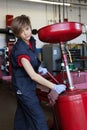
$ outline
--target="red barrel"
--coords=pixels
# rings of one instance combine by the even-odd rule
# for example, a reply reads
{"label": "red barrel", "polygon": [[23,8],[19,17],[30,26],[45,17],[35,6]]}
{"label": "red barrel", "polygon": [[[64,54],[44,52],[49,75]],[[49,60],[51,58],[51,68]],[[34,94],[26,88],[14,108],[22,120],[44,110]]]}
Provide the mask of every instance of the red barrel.
{"label": "red barrel", "polygon": [[56,113],[58,124],[59,122],[59,130],[87,130],[87,89],[84,89],[82,90],[77,89],[72,91],[70,90],[65,92],[64,94],[60,95],[57,101],[57,102],[54,107]]}

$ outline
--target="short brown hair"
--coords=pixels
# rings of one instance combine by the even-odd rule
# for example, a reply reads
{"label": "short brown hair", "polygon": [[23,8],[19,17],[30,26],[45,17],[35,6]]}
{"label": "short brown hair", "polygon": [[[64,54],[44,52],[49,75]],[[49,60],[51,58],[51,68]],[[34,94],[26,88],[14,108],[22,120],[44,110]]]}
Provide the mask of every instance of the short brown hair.
{"label": "short brown hair", "polygon": [[31,22],[29,17],[25,15],[20,15],[22,16],[18,16],[13,19],[11,26],[12,31],[14,34],[15,35],[18,37],[19,37],[19,35],[23,27],[25,27],[27,25],[31,27]]}

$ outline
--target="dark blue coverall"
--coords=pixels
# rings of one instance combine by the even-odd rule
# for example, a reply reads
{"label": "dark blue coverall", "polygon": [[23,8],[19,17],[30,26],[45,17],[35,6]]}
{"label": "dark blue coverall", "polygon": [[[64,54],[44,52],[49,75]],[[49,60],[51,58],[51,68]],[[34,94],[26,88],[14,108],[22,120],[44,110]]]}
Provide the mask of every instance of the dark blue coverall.
{"label": "dark blue coverall", "polygon": [[12,82],[13,88],[15,92],[17,99],[17,109],[15,114],[14,125],[14,130],[44,130],[48,130],[47,124],[46,122],[46,118],[44,113],[39,103],[39,101],[36,94],[36,82],[31,79],[22,66],[20,67],[17,62],[18,56],[22,55],[26,55],[30,57],[30,62],[36,72],[38,71],[38,67],[40,66],[40,62],[37,56],[35,44],[35,40],[32,36],[30,40],[30,41],[32,44],[32,49],[30,48],[29,47],[23,40],[19,39],[18,40],[14,46],[11,53],[10,58],[13,70],[12,71]]}

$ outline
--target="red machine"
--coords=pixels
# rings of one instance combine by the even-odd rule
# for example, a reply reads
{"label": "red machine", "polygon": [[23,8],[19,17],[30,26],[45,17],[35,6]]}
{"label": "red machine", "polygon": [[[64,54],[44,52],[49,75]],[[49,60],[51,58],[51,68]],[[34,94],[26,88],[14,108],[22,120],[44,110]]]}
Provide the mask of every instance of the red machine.
{"label": "red machine", "polygon": [[[60,95],[54,107],[56,121],[57,121],[55,130],[87,130],[87,89],[82,89],[81,84],[82,83],[74,84],[73,83],[70,71],[69,70],[66,53],[65,52],[65,42],[69,40],[73,39],[79,36],[82,32],[82,24],[77,22],[61,22],[63,23],[54,24],[47,26],[44,27],[38,30],[38,35],[40,40],[44,42],[55,43],[60,43],[61,46],[62,56],[66,70],[66,74],[68,79],[69,85],[67,88],[67,91]],[[79,87],[80,84],[81,89],[78,89]],[[87,83],[85,82],[86,85],[84,86],[87,86]],[[78,88],[76,87],[77,85],[78,87]]]}

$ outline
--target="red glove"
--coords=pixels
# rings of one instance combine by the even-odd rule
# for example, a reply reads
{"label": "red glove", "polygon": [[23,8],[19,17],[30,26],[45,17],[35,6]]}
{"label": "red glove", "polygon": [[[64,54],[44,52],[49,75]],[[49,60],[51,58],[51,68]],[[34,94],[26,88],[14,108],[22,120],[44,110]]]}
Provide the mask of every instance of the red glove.
{"label": "red glove", "polygon": [[52,106],[53,105],[55,104],[57,99],[58,99],[58,95],[60,95],[55,91],[53,90],[52,89],[48,95],[49,102]]}

